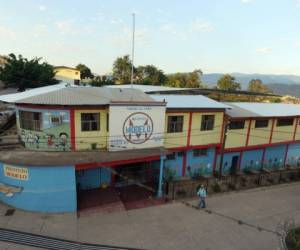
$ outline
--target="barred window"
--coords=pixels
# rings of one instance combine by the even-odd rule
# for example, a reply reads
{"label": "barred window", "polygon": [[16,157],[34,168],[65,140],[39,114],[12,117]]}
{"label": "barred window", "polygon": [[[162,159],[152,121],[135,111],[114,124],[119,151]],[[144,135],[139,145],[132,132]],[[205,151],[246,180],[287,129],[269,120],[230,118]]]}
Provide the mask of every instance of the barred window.
{"label": "barred window", "polygon": [[22,129],[36,131],[40,131],[42,126],[41,127],[42,121],[42,114],[39,112],[21,111],[19,111],[19,115],[20,127]]}
{"label": "barred window", "polygon": [[195,157],[206,156],[207,154],[207,150],[208,152],[207,148],[202,148],[204,149],[194,149],[193,152],[193,157]]}
{"label": "barred window", "polygon": [[231,121],[229,125],[229,129],[231,130],[236,129],[244,129],[245,123],[245,121]]}
{"label": "barred window", "polygon": [[214,128],[215,115],[202,115],[201,126],[201,131],[213,130]]}
{"label": "barred window", "polygon": [[168,119],[168,125],[167,132],[170,133],[175,133],[182,132],[183,130],[183,116],[169,116]]}
{"label": "barred window", "polygon": [[100,129],[100,113],[82,113],[81,116],[81,131],[99,131]]}
{"label": "barred window", "polygon": [[292,118],[280,118],[282,119],[278,119],[277,122],[277,126],[292,126],[294,121],[294,119]]}
{"label": "barred window", "polygon": [[255,123],[255,128],[259,128],[268,127],[268,120],[256,120]]}

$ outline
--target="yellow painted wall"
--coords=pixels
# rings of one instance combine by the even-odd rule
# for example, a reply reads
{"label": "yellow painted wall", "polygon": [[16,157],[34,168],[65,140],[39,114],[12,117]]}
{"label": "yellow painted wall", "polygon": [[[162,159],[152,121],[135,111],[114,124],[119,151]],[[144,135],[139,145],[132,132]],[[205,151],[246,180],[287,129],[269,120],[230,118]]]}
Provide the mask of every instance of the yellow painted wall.
{"label": "yellow painted wall", "polygon": [[272,125],[273,120],[269,118],[268,127],[259,128],[255,128],[255,120],[252,120],[251,127],[250,135],[249,140],[248,146],[257,145],[268,144],[270,136]]}
{"label": "yellow painted wall", "polygon": [[58,77],[68,78],[69,79],[80,80],[80,71],[78,70],[73,69],[69,68],[55,68],[55,76]]}
{"label": "yellow painted wall", "polygon": [[[75,118],[74,116],[75,124],[75,132],[76,150],[91,150],[92,148],[91,144],[94,143],[98,144],[97,145],[97,149],[107,148],[107,137],[108,135],[106,123],[107,115],[108,110],[104,109],[105,110],[75,110]],[[100,113],[100,130],[98,131],[81,131],[81,113]]]}
{"label": "yellow painted wall", "polygon": [[287,141],[293,140],[293,136],[294,130],[296,124],[296,120],[294,117],[294,122],[292,126],[281,126],[277,127],[277,118],[274,125],[274,126],[272,138],[272,143]]}
{"label": "yellow painted wall", "polygon": [[249,120],[246,120],[245,123],[244,129],[235,129],[231,130],[229,129],[228,128],[226,141],[225,148],[227,148],[244,147],[246,144],[247,133],[248,133]]}
{"label": "yellow painted wall", "polygon": [[[220,143],[222,131],[223,119],[223,113],[221,112],[196,112],[194,113],[193,113],[191,130],[191,134],[190,145],[203,145]],[[215,115],[214,129],[213,130],[205,131],[200,131],[202,118],[203,115]]]}
{"label": "yellow painted wall", "polygon": [[[164,144],[167,149],[168,148],[183,147],[187,145],[188,126],[189,120],[189,113],[168,113],[167,111],[165,121],[165,134],[164,139],[165,137]],[[182,115],[183,117],[183,132],[177,133],[167,133],[168,123],[168,117],[171,116],[179,116]]]}

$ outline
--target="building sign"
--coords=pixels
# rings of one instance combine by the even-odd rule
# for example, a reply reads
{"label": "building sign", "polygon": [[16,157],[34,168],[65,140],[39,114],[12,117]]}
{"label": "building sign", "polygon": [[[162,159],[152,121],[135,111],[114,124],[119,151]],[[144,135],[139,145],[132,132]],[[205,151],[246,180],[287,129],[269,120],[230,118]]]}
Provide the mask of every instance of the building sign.
{"label": "building sign", "polygon": [[112,151],[132,149],[137,149],[157,147],[162,147],[163,145],[164,128],[165,120],[165,106],[136,106],[112,105],[109,109],[109,150]]}
{"label": "building sign", "polygon": [[5,176],[13,179],[22,180],[28,180],[28,168],[18,167],[16,167],[8,165],[4,165],[4,174]]}
{"label": "building sign", "polygon": [[153,132],[153,123],[152,119],[148,114],[141,112],[137,112],[128,116],[123,125],[123,134],[126,140],[131,143],[136,144],[140,144],[144,143],[148,140],[149,140]]}

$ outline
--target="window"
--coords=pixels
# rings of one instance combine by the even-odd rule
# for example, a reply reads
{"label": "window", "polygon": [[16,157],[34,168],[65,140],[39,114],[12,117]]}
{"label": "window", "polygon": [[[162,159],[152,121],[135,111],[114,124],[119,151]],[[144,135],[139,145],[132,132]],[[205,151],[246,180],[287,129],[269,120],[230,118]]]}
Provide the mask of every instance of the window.
{"label": "window", "polygon": [[174,152],[171,154],[167,155],[166,159],[167,157],[167,160],[175,160],[176,156],[175,152]]}
{"label": "window", "polygon": [[177,154],[178,157],[183,157],[184,153],[183,151],[179,152]]}
{"label": "window", "polygon": [[229,129],[244,129],[245,123],[245,121],[231,121],[229,125]]}
{"label": "window", "polygon": [[182,132],[183,130],[183,116],[169,116],[168,119],[168,125],[167,132],[170,133],[175,133]]}
{"label": "window", "polygon": [[39,131],[41,130],[42,118],[42,117],[41,113],[37,112],[21,111],[19,112],[20,128],[23,129],[28,130]]}
{"label": "window", "polygon": [[278,119],[277,122],[277,126],[292,126],[293,124],[294,119],[292,118],[280,118],[282,119]]}
{"label": "window", "polygon": [[62,122],[62,118],[59,116],[51,116],[51,121],[52,125],[56,125],[54,126],[61,124]]}
{"label": "window", "polygon": [[100,130],[100,114],[98,113],[82,113],[81,116],[81,131],[96,131]]}
{"label": "window", "polygon": [[259,128],[268,127],[268,120],[256,120],[255,123],[255,128]]}
{"label": "window", "polygon": [[201,131],[213,130],[214,128],[214,124],[215,116],[213,115],[204,115],[202,116],[201,125]]}
{"label": "window", "polygon": [[207,149],[205,148],[203,149],[194,149],[193,152],[193,157],[206,156],[207,154]]}

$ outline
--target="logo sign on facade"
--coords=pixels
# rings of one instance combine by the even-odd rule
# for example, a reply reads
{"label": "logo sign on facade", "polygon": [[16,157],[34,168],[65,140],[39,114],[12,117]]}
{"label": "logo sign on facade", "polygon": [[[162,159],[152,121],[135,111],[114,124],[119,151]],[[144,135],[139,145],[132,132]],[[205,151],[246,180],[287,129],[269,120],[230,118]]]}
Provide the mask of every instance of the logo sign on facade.
{"label": "logo sign on facade", "polygon": [[136,144],[141,144],[149,140],[153,132],[154,127],[153,122],[151,118],[148,114],[141,112],[136,112],[127,117],[123,125],[123,134],[126,140],[131,143]]}
{"label": "logo sign on facade", "polygon": [[20,180],[24,180],[24,181],[28,180],[28,168],[19,167],[15,167],[7,165],[4,165],[4,175],[7,177],[14,179]]}

